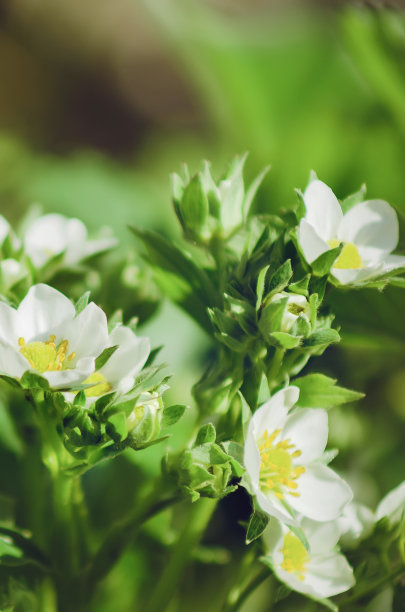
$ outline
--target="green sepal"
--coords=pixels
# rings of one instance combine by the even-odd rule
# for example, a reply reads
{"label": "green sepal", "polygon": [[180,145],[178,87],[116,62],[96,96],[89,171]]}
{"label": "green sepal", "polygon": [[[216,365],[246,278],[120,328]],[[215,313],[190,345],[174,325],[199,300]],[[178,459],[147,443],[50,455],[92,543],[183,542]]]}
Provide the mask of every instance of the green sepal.
{"label": "green sepal", "polygon": [[27,370],[23,375],[20,380],[20,384],[22,388],[27,389],[38,389],[49,390],[50,388],[49,383],[46,379],[39,375],[29,370]]}
{"label": "green sepal", "polygon": [[164,408],[163,412],[162,421],[162,427],[166,427],[171,426],[178,422],[183,415],[186,409],[186,405],[175,404]]}
{"label": "green sepal", "polygon": [[269,342],[278,348],[286,349],[286,350],[295,348],[301,344],[301,338],[292,335],[288,333],[279,331],[279,332],[272,332],[268,338]]}
{"label": "green sepal", "polygon": [[231,441],[222,442],[221,445],[229,457],[235,476],[239,478],[243,475],[245,471],[244,464],[244,449],[242,445],[235,442],[231,440]]}
{"label": "green sepal", "polygon": [[252,514],[250,518],[247,530],[245,542],[247,544],[249,544],[261,536],[266,528],[270,520],[269,515],[261,511],[255,510]]}
{"label": "green sepal", "polygon": [[90,291],[86,291],[86,292],[82,294],[80,298],[76,301],[75,306],[75,315],[76,317],[85,309],[88,304],[89,298],[91,293]]}
{"label": "green sepal", "polygon": [[115,346],[108,347],[102,351],[102,353],[96,358],[95,363],[95,369],[98,370],[102,368],[119,347],[117,346],[119,345],[113,345]]}
{"label": "green sepal", "polygon": [[351,208],[357,204],[365,201],[367,188],[365,184],[363,183],[358,191],[350,195],[344,199],[340,201],[340,203],[343,214],[346,214]]}
{"label": "green sepal", "polygon": [[120,442],[128,436],[128,432],[126,420],[127,419],[126,414],[122,411],[114,414],[109,417],[109,421],[106,425],[106,433],[116,442]]}
{"label": "green sepal", "polygon": [[84,407],[86,403],[86,395],[84,390],[80,390],[76,395],[73,401],[73,406]]}
{"label": "green sepal", "polygon": [[259,324],[259,328],[262,333],[264,338],[268,340],[270,335],[274,332],[280,330],[284,313],[288,300],[288,296],[277,301],[268,303],[262,310],[260,314]]}
{"label": "green sepal", "polygon": [[287,526],[290,530],[300,541],[303,544],[307,551],[309,551],[310,550],[309,543],[306,537],[304,530],[300,527],[296,525],[288,525],[287,523]]}
{"label": "green sepal", "polygon": [[343,248],[343,243],[337,247],[326,251],[323,253],[310,264],[314,275],[320,277],[327,275],[330,271],[333,265],[333,264],[340,254]]}
{"label": "green sepal", "polygon": [[339,334],[336,330],[332,329],[323,329],[313,333],[309,337],[302,340],[302,347],[306,348],[327,345],[339,342],[341,338]]}
{"label": "green sepal", "polygon": [[336,385],[336,380],[319,373],[314,373],[294,380],[293,384],[300,389],[300,394],[296,405],[300,407],[310,407],[329,408],[340,405],[345,403],[357,401],[365,396],[365,394],[342,387]]}
{"label": "green sepal", "polygon": [[205,239],[209,237],[207,230],[207,225],[209,210],[208,201],[203,189],[200,175],[196,174],[184,189],[181,199],[177,201],[179,215],[179,219],[181,223],[186,236],[194,240]]}
{"label": "green sepal", "polygon": [[270,279],[268,285],[268,293],[271,294],[277,293],[283,290],[287,285],[293,274],[293,272],[290,259],[288,259],[277,269]]}
{"label": "green sepal", "polygon": [[309,273],[302,278],[298,281],[289,284],[288,289],[290,292],[302,295],[306,297],[308,296],[308,287],[311,276]]}
{"label": "green sepal", "polygon": [[108,330],[109,334],[117,327],[123,324],[123,313],[122,309],[118,309],[109,317],[108,322]]}

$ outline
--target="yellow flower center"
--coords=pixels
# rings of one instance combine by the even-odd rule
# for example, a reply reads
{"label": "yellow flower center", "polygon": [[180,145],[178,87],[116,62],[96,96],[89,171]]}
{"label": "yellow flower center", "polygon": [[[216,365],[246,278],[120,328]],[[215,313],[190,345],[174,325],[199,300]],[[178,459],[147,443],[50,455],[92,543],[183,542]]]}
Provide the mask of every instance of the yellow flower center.
{"label": "yellow flower center", "polygon": [[50,335],[48,341],[44,342],[36,341],[26,344],[24,337],[19,338],[18,343],[20,347],[20,352],[27,360],[31,367],[41,373],[48,371],[59,371],[73,367],[70,363],[75,357],[74,351],[67,356],[69,340],[63,340],[56,346],[55,341],[56,335]]}
{"label": "yellow flower center", "polygon": [[112,386],[110,384],[106,379],[102,373],[98,372],[94,372],[85,380],[83,384],[90,384],[94,385],[85,389],[85,393],[87,397],[95,397],[100,396],[107,393],[112,390]]}
{"label": "yellow flower center", "polygon": [[284,491],[292,496],[299,497],[297,480],[305,471],[305,467],[301,466],[295,466],[292,461],[303,453],[299,450],[293,450],[296,446],[290,443],[290,438],[275,443],[276,438],[280,435],[281,429],[277,429],[270,436],[266,430],[259,446],[261,460],[260,469],[260,483],[261,489],[272,492],[280,499],[284,499]]}
{"label": "yellow flower center", "polygon": [[289,532],[284,538],[283,548],[279,551],[283,553],[283,561],[280,566],[287,572],[295,574],[301,582],[304,580],[309,560],[309,556],[305,547],[298,537],[291,532]]}
{"label": "yellow flower center", "polygon": [[[334,263],[333,267],[340,269],[358,269],[365,268],[357,247],[354,243],[346,242],[338,258]],[[333,239],[327,242],[331,248],[335,248],[340,245],[340,241],[336,239]]]}

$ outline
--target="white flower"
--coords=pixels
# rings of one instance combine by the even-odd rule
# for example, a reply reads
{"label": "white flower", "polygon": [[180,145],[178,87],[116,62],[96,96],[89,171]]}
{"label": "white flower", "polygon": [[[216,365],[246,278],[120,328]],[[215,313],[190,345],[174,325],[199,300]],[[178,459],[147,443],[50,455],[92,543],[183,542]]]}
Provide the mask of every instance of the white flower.
{"label": "white flower", "polygon": [[64,253],[63,262],[68,265],[72,265],[93,254],[111,248],[116,244],[116,240],[112,238],[107,238],[96,240],[88,240],[86,227],[79,219],[67,217],[54,213],[41,216],[34,221],[26,231],[24,241],[25,251],[37,268],[41,268],[54,256]]}
{"label": "white flower", "polygon": [[276,303],[281,301],[286,298],[287,298],[286,306],[282,318],[280,331],[284,332],[289,332],[293,326],[298,317],[302,316],[309,320],[309,314],[310,310],[308,300],[302,295],[293,293],[281,292],[276,294],[271,298],[270,303]]}
{"label": "white flower", "polygon": [[303,519],[301,525],[308,542],[309,548],[308,551],[298,537],[284,525],[276,521],[272,521],[263,535],[272,568],[279,579],[292,589],[316,599],[324,599],[346,591],[353,586],[355,582],[352,569],[345,558],[336,548],[339,537],[339,530],[336,523],[320,523],[307,519]]}
{"label": "white flower", "polygon": [[0,266],[1,286],[3,292],[5,292],[10,288],[16,283],[23,278],[28,274],[26,267],[20,262],[12,258],[7,258],[0,262]]}
{"label": "white flower", "polygon": [[298,230],[298,240],[307,261],[311,263],[324,252],[343,243],[343,249],[330,271],[341,284],[358,283],[389,272],[397,268],[405,267],[405,257],[389,254],[397,247],[399,231],[396,211],[384,200],[370,200],[356,204],[345,215],[333,191],[321,180],[313,180],[307,188],[303,196],[307,215],[301,220]]}
{"label": "white flower", "polygon": [[278,392],[255,412],[249,424],[245,445],[244,460],[252,491],[263,511],[289,524],[297,524],[295,512],[318,521],[329,521],[338,517],[352,497],[351,489],[335,472],[322,463],[322,456],[328,439],[328,419],[326,411],[322,409],[298,409],[289,414],[290,410],[298,400],[300,390],[296,387],[290,386]]}
{"label": "white flower", "polygon": [[389,492],[380,502],[376,510],[376,517],[378,521],[384,518],[387,518],[391,527],[400,522],[401,518],[405,511],[405,481]]}
{"label": "white flower", "polygon": [[365,505],[352,501],[346,505],[341,516],[336,520],[340,531],[340,540],[343,547],[348,548],[353,548],[357,546],[359,542],[369,536],[374,528],[375,520],[374,513]]}
{"label": "white flower", "polygon": [[158,393],[143,392],[138,399],[135,407],[129,415],[126,420],[128,431],[134,435],[141,424],[147,425],[142,433],[148,435],[146,436],[148,440],[160,429],[161,411],[163,404],[162,400]]}
{"label": "white flower", "polygon": [[150,351],[150,343],[148,338],[141,337],[137,337],[131,329],[125,326],[118,326],[109,334],[108,343],[108,347],[119,346],[102,367],[91,375],[84,383],[95,385],[85,390],[86,396],[91,400],[112,391],[116,391],[122,394],[126,393],[133,387],[135,375],[141,370],[147,359]]}
{"label": "white flower", "polygon": [[69,299],[52,287],[42,284],[32,286],[16,310],[0,301],[0,373],[19,379],[27,369],[38,373],[49,381],[50,386],[57,389],[74,386],[82,382],[91,375],[95,368],[95,358],[108,346],[108,333],[106,316],[102,310],[93,303],[88,304],[84,310],[77,316],[73,305]]}

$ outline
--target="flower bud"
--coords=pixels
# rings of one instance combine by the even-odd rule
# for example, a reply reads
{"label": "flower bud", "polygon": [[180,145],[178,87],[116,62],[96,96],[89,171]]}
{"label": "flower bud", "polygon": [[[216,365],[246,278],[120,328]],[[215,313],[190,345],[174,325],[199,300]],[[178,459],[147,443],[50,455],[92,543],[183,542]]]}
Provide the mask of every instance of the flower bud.
{"label": "flower bud", "polygon": [[157,393],[143,392],[139,398],[133,410],[127,418],[126,422],[129,436],[134,444],[144,445],[149,442],[159,434],[161,423],[161,410],[163,403],[160,397]]}
{"label": "flower bud", "polygon": [[286,298],[287,300],[281,322],[280,331],[288,333],[293,326],[298,317],[302,316],[309,320],[309,313],[310,311],[309,304],[305,296],[298,294],[283,292],[281,292],[274,295],[269,302],[275,304]]}

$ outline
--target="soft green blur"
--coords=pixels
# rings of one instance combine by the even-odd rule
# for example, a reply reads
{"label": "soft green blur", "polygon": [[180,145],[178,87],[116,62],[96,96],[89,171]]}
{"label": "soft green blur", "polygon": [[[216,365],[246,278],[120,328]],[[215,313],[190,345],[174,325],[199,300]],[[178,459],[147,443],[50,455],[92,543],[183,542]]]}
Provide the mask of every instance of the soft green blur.
{"label": "soft green blur", "polygon": [[[125,227],[129,224],[158,230],[175,239],[180,235],[171,207],[169,175],[185,161],[197,171],[201,159],[210,159],[215,173],[220,174],[234,154],[249,150],[248,179],[268,164],[273,165],[255,202],[256,211],[274,211],[295,203],[294,187],[305,188],[311,168],[342,198],[366,181],[369,197],[385,199],[405,214],[405,14],[347,6],[328,12],[301,2],[287,10],[264,2],[203,2],[199,0],[126,0],[58,3],[57,13],[50,0],[8,2],[0,35],[0,75],[2,90],[0,109],[0,210],[11,222],[18,222],[32,203],[40,203],[44,210],[80,217],[92,231],[109,224],[121,241],[122,254],[139,246]],[[337,409],[330,415],[330,445],[341,448],[340,465],[360,500],[374,506],[380,497],[403,479],[405,415],[405,329],[400,289],[390,288],[380,295],[371,290],[334,292],[331,298],[342,328],[343,346],[330,351],[311,366],[339,379],[340,384],[367,392],[366,399],[354,407]],[[183,314],[167,303],[141,328],[155,346],[165,344],[162,355],[174,375],[170,400],[191,403],[190,388],[201,374],[211,341]],[[132,610],[140,589],[153,587],[155,558],[146,555],[153,545],[155,557],[170,541],[172,527],[164,513],[149,526],[135,549],[127,555],[104,585],[106,592],[118,594],[114,608],[106,608],[101,595],[97,611]],[[162,450],[154,447],[99,470],[88,481],[88,497],[94,515],[99,515],[99,529],[108,524],[110,507],[98,507],[100,491],[108,487],[116,504],[130,505],[127,483],[157,469]],[[184,578],[182,596],[169,610],[212,610],[232,579],[232,563],[214,567],[199,560]],[[232,516],[232,498],[215,516],[207,540],[242,550],[243,543]],[[265,612],[269,586],[265,584],[246,605],[246,611]],[[298,597],[278,606],[277,610],[308,610],[306,600]],[[2,428],[0,438],[13,445],[13,434]],[[184,431],[192,427],[192,411],[183,423]],[[405,252],[405,224],[398,252]],[[228,561],[219,551],[212,555],[217,562]]]}

